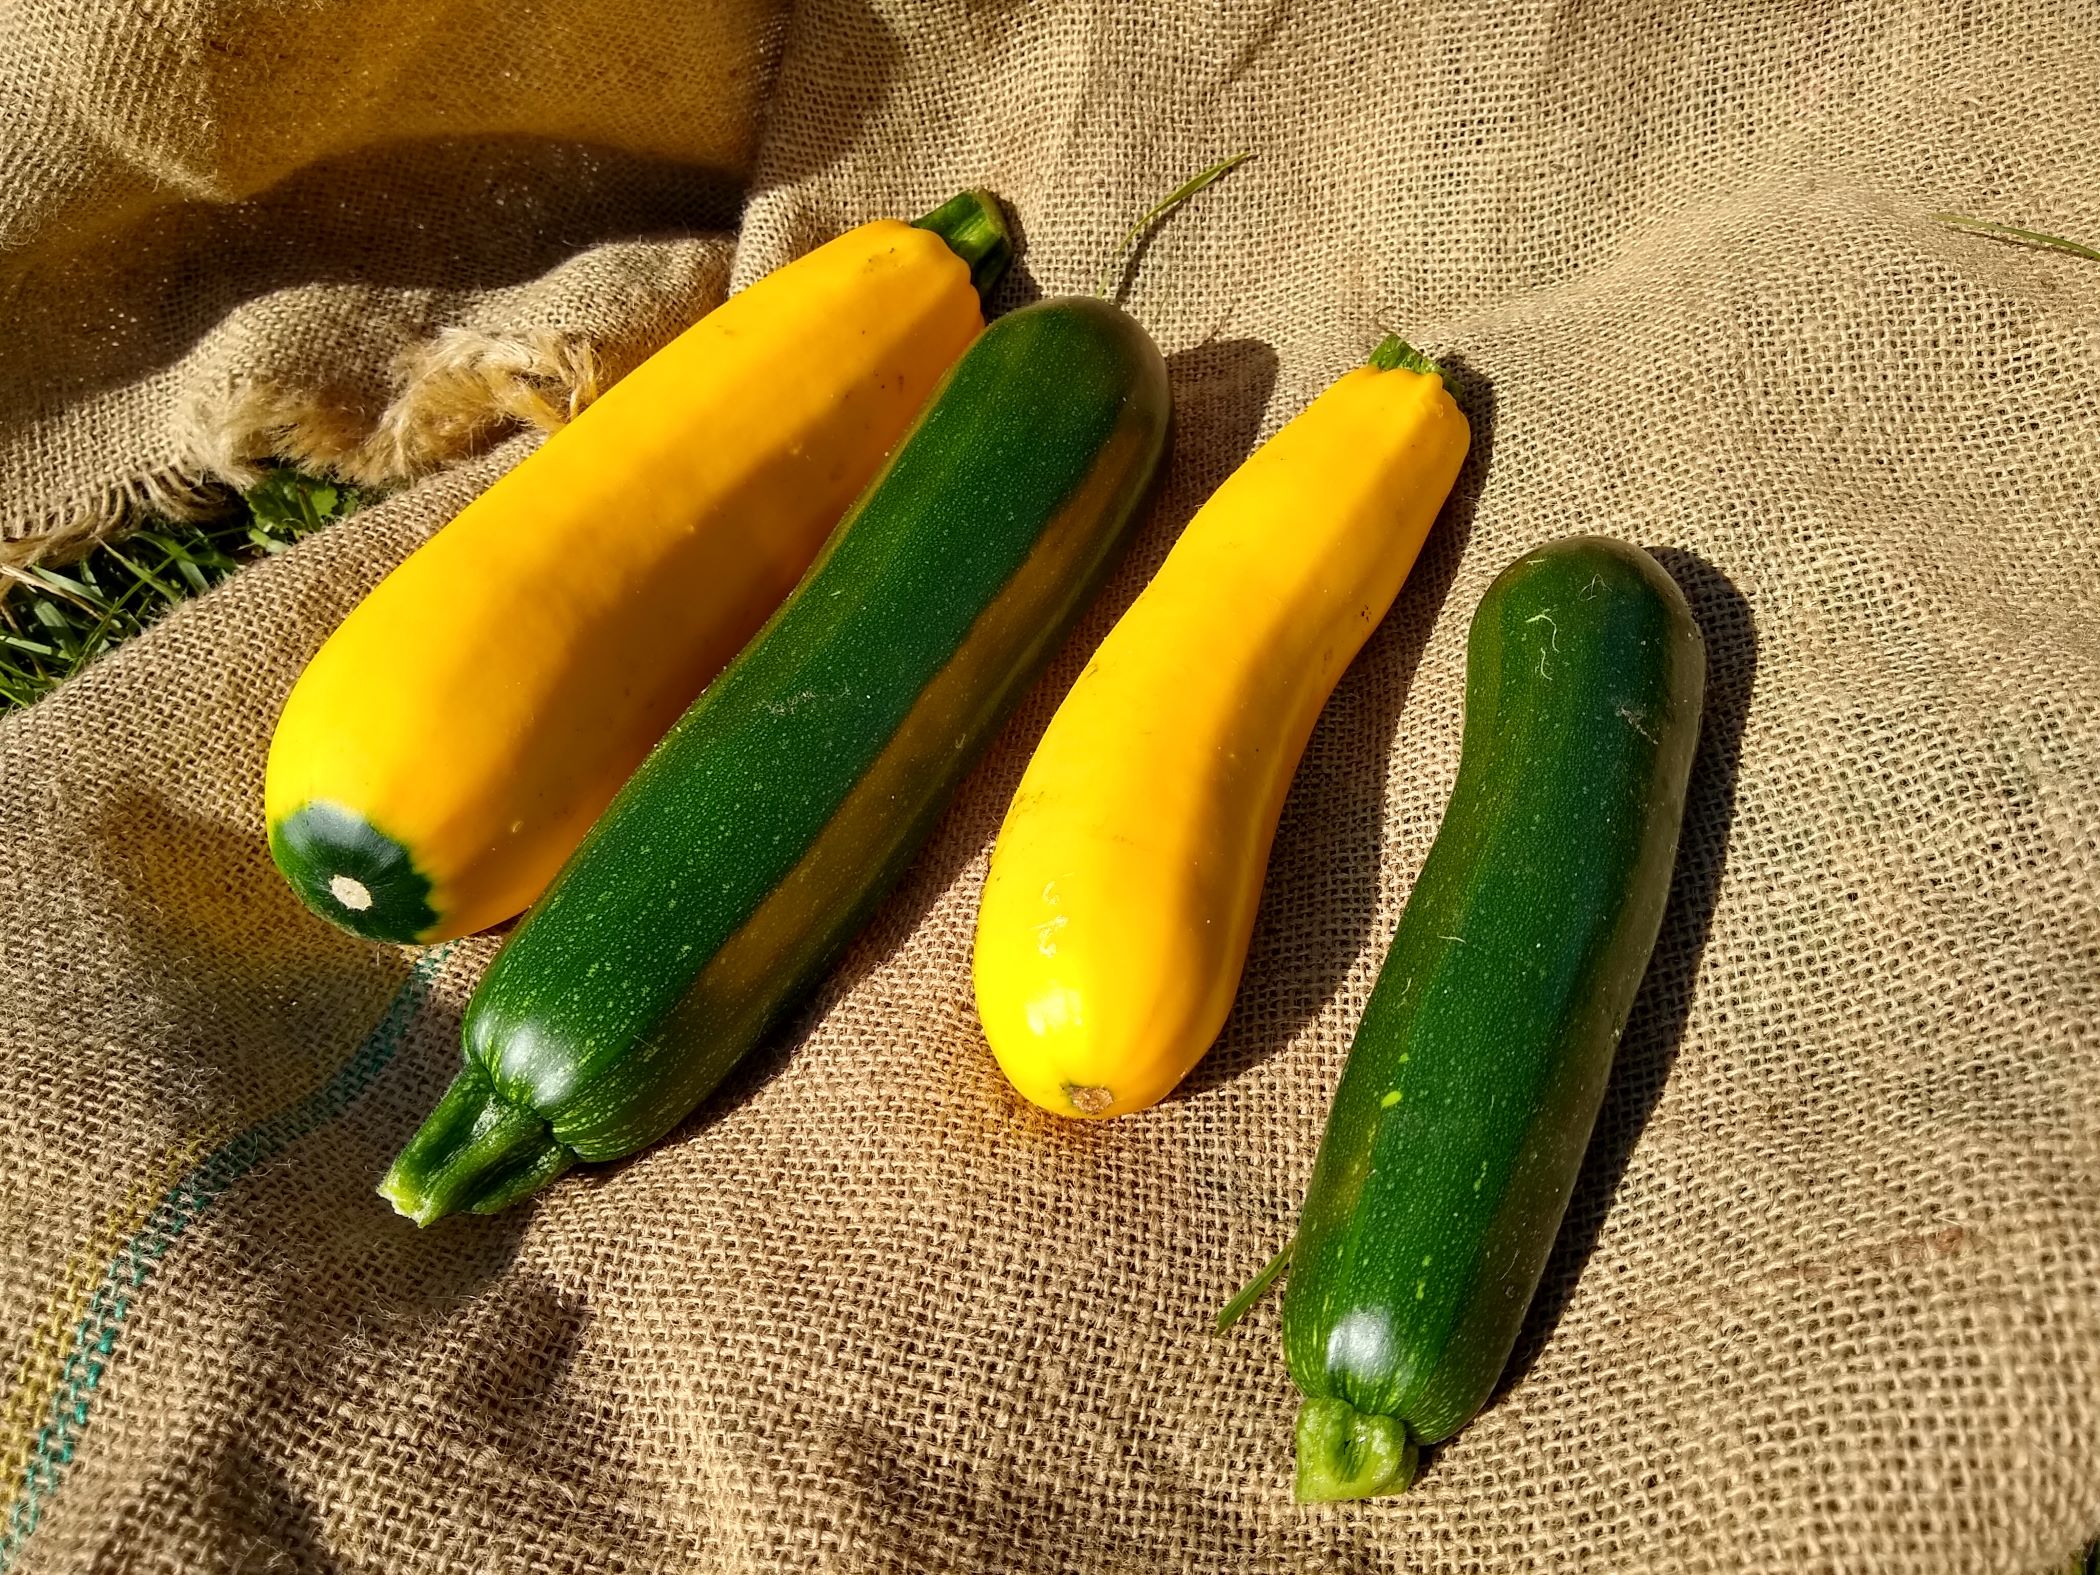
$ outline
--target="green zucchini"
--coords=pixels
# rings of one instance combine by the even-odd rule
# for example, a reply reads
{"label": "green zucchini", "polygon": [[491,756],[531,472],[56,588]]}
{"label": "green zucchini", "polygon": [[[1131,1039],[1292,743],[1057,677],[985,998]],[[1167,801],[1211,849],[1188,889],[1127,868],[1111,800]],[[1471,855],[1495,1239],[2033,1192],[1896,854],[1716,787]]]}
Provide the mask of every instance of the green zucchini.
{"label": "green zucchini", "polygon": [[1470,625],[1462,760],[1447,812],[1406,908],[1343,1069],[1304,1205],[1281,1319],[1288,1369],[1306,1398],[1297,1423],[1297,1496],[1311,1502],[1403,1490],[1412,1479],[1417,1447],[1451,1436],[1485,1404],[1506,1362],[1563,1216],[1600,1103],[1614,1052],[1655,942],[1668,894],[1705,684],[1703,642],[1680,589],[1647,553],[1603,538],[1571,538],[1530,553],[1493,582]]}
{"label": "green zucchini", "polygon": [[463,1070],[384,1180],[382,1194],[420,1224],[461,1209],[492,1212],[542,1186],[574,1161],[606,1161],[653,1143],[681,1121],[832,962],[921,843],[957,785],[1097,588],[1135,522],[1164,450],[1170,398],[1161,354],[1137,322],[1102,300],[1059,298],[998,319],[965,352],[790,598],[654,749],[491,964],[465,1013]]}

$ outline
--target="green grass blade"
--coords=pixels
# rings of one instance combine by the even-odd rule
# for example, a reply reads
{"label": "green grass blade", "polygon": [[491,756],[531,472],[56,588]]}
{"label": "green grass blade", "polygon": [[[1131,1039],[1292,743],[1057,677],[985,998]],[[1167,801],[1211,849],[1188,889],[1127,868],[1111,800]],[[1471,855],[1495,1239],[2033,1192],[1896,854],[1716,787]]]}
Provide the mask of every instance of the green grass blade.
{"label": "green grass blade", "polygon": [[1294,1236],[1246,1286],[1242,1288],[1218,1314],[1215,1323],[1215,1333],[1223,1334],[1239,1321],[1263,1295],[1288,1266],[1295,1247]]}
{"label": "green grass blade", "polygon": [[107,650],[140,632],[170,606],[212,587],[249,562],[285,549],[302,537],[351,513],[363,501],[355,491],[281,469],[270,472],[244,499],[241,512],[229,519],[194,525],[160,523],[134,531],[120,545],[105,544],[62,571],[48,565],[0,566],[0,710],[28,705]]}
{"label": "green grass blade", "polygon": [[1935,213],[1930,216],[1934,221],[1951,228],[1988,237],[2050,250],[2094,261],[2100,261],[2100,249],[2049,234],[1955,213]]}
{"label": "green grass blade", "polygon": [[1252,149],[1229,157],[1190,177],[1137,220],[1118,242],[1097,281],[1095,294],[1104,299],[1110,299],[1113,279],[1121,271],[1130,248],[1150,227],[1178,207],[1253,156]]}

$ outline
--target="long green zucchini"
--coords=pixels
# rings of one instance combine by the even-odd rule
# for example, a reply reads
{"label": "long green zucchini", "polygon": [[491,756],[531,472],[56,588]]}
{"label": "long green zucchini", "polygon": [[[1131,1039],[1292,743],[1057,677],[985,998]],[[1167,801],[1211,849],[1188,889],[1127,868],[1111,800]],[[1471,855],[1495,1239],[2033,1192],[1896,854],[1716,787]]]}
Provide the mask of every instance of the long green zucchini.
{"label": "long green zucchini", "polygon": [[1645,552],[1611,540],[1577,537],[1535,551],[1502,573],[1486,594],[1471,626],[1461,767],[1443,823],[1404,913],[1345,1065],[1304,1205],[1282,1316],[1288,1368],[1305,1396],[1296,1431],[1300,1499],[1357,1498],[1407,1487],[1419,1446],[1452,1435],[1487,1401],[1506,1362],[1568,1203],[1623,1028],[1658,933],[1671,877],[1704,691],[1704,646],[1681,591]]}
{"label": "long green zucchini", "polygon": [[1164,361],[1139,324],[1105,301],[1061,298],[999,319],[967,350],[789,600],[651,753],[494,961],[466,1011],[463,1071],[381,1184],[382,1195],[420,1224],[462,1209],[489,1213],[536,1190],[575,1161],[608,1161],[661,1138],[715,1087],[784,1008],[815,983],[918,847],[960,780],[1092,595],[1133,525],[1163,452],[1170,405]]}

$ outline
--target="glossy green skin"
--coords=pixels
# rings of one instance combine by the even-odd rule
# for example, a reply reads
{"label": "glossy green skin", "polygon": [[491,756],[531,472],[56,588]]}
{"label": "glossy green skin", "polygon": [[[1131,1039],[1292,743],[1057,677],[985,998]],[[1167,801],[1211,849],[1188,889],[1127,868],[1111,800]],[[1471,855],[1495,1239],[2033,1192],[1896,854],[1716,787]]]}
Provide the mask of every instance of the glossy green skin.
{"label": "glossy green skin", "polygon": [[[1412,1439],[1430,1444],[1455,1432],[1490,1398],[1555,1238],[1597,1114],[1614,1052],[1653,948],[1665,907],[1698,729],[1704,678],[1703,644],[1682,592],[1645,552],[1602,538],[1574,538],[1537,550],[1506,570],[1487,591],[1469,631],[1465,732],[1459,774],[1438,836],[1410,898],[1348,1057],[1304,1205],[1282,1318],[1289,1371],[1307,1397],[1340,1399],[1360,1413],[1403,1420]],[[1346,1478],[1351,1461],[1325,1463]]]}
{"label": "glossy green skin", "polygon": [[1000,318],[965,353],[791,598],[656,747],[491,965],[465,1016],[464,1047],[508,1104],[537,1112],[575,1158],[609,1160],[661,1138],[716,1086],[786,1006],[816,983],[923,840],[957,785],[1091,597],[1132,529],[1162,456],[1170,410],[1166,372],[1157,347],[1130,317],[1098,300],[1051,300]]}

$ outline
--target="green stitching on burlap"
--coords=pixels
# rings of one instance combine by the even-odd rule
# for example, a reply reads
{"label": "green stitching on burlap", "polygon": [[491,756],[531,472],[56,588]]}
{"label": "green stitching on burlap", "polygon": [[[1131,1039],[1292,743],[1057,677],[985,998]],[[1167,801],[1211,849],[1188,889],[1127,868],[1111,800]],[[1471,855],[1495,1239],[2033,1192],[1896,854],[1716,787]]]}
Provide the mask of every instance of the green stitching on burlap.
{"label": "green stitching on burlap", "polygon": [[146,1221],[114,1255],[76,1331],[46,1423],[39,1429],[30,1459],[0,1531],[0,1575],[6,1574],[54,1495],[92,1417],[92,1403],[118,1345],[121,1328],[133,1304],[133,1294],[145,1288],[168,1251],[222,1194],[256,1167],[348,1111],[392,1060],[455,943],[424,952],[377,1025],[327,1083],[294,1105],[260,1121],[199,1162],[168,1190]]}

